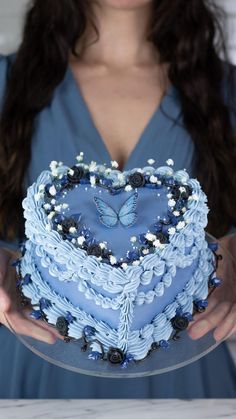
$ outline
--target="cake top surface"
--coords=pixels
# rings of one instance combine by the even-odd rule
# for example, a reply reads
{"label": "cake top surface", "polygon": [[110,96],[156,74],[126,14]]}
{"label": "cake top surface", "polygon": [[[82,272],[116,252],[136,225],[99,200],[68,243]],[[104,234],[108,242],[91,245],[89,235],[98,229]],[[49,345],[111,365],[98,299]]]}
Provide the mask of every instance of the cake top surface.
{"label": "cake top surface", "polygon": [[177,247],[183,251],[187,244],[191,245],[193,238],[202,232],[207,224],[207,199],[197,179],[191,179],[185,170],[173,171],[174,161],[168,158],[166,166],[154,167],[155,160],[149,158],[147,166],[126,171],[120,171],[116,162],[112,160],[110,168],[103,164],[98,164],[93,161],[88,164],[83,162],[83,153],[79,153],[76,164],[71,167],[66,166],[61,162],[51,161],[50,170],[44,170],[37,180],[28,190],[27,196],[23,202],[24,212],[26,220],[26,235],[37,244],[45,245],[48,251],[52,253],[60,248],[60,252],[72,253],[78,257],[87,258],[90,262],[125,270],[130,267],[134,269],[146,265],[159,255],[159,258],[164,256],[168,249]]}

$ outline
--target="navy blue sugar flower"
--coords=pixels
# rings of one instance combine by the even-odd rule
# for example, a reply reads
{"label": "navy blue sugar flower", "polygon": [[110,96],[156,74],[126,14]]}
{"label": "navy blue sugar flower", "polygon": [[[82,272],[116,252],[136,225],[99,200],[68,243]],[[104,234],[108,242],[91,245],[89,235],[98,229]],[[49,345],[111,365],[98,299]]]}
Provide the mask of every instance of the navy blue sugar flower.
{"label": "navy blue sugar flower", "polygon": [[153,226],[153,229],[155,233],[157,232],[161,232],[162,230],[163,225],[161,221],[156,222]]}
{"label": "navy blue sugar flower", "polygon": [[49,300],[45,298],[42,298],[39,300],[40,310],[43,310],[49,308],[51,304],[50,300]]}
{"label": "navy blue sugar flower", "polygon": [[173,177],[169,177],[165,179],[164,184],[167,186],[173,186],[175,183],[175,181]]}
{"label": "navy blue sugar flower", "polygon": [[216,242],[210,242],[209,244],[208,242],[208,246],[212,251],[216,252],[218,250],[219,244]]}
{"label": "navy blue sugar flower", "polygon": [[68,311],[65,317],[68,323],[72,323],[75,319],[75,317]]}
{"label": "navy blue sugar flower", "polygon": [[138,239],[141,244],[147,244],[148,242],[145,236],[146,234],[147,233],[142,233],[141,235],[140,233]]}
{"label": "navy blue sugar flower", "polygon": [[31,276],[30,274],[26,274],[23,279],[23,281],[22,279],[23,285],[28,285],[31,281],[32,283]]}
{"label": "navy blue sugar flower", "polygon": [[216,287],[220,286],[222,282],[222,281],[221,279],[217,277],[214,277],[210,279],[209,282],[209,286]]}
{"label": "navy blue sugar flower", "polygon": [[137,250],[131,250],[127,252],[127,258],[131,261],[138,260],[139,258],[139,251]]}
{"label": "navy blue sugar flower", "polygon": [[104,178],[100,180],[100,183],[105,186],[107,186],[107,187],[112,185],[112,179],[110,179]]}
{"label": "navy blue sugar flower", "polygon": [[37,320],[41,318],[42,316],[42,314],[40,310],[33,310],[30,314],[31,317]]}
{"label": "navy blue sugar flower", "polygon": [[132,354],[128,353],[127,354],[126,352],[125,357],[123,361],[120,365],[121,368],[124,369],[122,368],[127,368],[128,364],[132,361],[134,360],[134,356]]}
{"label": "navy blue sugar flower", "polygon": [[86,337],[91,337],[95,335],[96,331],[97,330],[93,327],[88,325],[84,327],[83,332]]}
{"label": "navy blue sugar flower", "polygon": [[197,310],[197,311],[201,312],[205,311],[205,310],[208,305],[208,301],[205,299],[201,299],[203,300],[196,300],[194,301],[194,305]]}
{"label": "navy blue sugar flower", "polygon": [[170,345],[171,344],[167,341],[163,339],[159,341],[160,348],[161,347],[165,349],[169,349]]}

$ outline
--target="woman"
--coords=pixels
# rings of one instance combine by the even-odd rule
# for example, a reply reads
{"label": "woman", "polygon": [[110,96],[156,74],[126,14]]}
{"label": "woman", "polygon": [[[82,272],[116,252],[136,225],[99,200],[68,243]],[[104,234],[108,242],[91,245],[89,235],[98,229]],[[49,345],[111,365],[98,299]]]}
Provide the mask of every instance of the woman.
{"label": "woman", "polygon": [[[208,196],[210,211],[208,231],[223,241],[233,252],[236,203],[233,197],[236,191],[236,134],[236,115],[233,108],[236,96],[236,86],[232,83],[236,75],[236,67],[219,58],[217,46],[214,42],[216,32],[221,34],[217,18],[206,0],[154,0],[82,0],[34,0],[26,15],[23,40],[16,54],[1,56],[0,69],[2,100],[0,154],[1,199],[0,204],[0,231],[2,240],[1,259],[0,322],[8,327],[7,318],[19,333],[26,333],[52,344],[57,336],[54,330],[19,313],[14,308],[14,297],[10,290],[14,277],[13,268],[7,270],[11,243],[23,237],[23,221],[21,203],[27,187],[52,160],[63,160],[65,164],[71,165],[79,151],[83,151],[87,161],[94,160],[100,163],[117,160],[121,170],[145,165],[148,158],[155,158],[158,165],[165,164],[166,158],[174,158],[176,170],[185,168],[192,176],[196,174]],[[178,370],[158,376],[132,380],[124,379],[101,379],[72,373],[49,364],[30,352],[4,326],[0,328],[0,398],[74,398],[189,397],[236,397],[236,370],[225,343],[199,361]],[[210,299],[207,313],[196,319],[189,330],[190,336],[195,340],[213,328],[216,341],[224,339],[234,331],[236,322],[235,308],[236,300],[232,276],[228,275],[220,291],[216,290]],[[96,28],[98,37],[94,39]]]}

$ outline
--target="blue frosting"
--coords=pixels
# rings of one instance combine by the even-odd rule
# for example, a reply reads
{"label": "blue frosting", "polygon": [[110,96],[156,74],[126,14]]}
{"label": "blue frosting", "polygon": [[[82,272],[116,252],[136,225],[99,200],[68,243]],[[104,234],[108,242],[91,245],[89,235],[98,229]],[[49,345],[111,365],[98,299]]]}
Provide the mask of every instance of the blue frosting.
{"label": "blue frosting", "polygon": [[[118,213],[122,203],[134,192],[128,188],[117,194],[110,194],[107,189],[86,182],[77,185],[64,194],[57,194],[56,188],[50,191],[56,196],[48,200],[45,195],[45,184],[48,192],[52,185],[57,186],[60,179],[64,179],[70,168],[62,165],[51,171],[44,171],[29,189],[23,204],[26,221],[26,234],[29,239],[26,243],[26,251],[21,264],[22,274],[31,274],[32,281],[23,286],[23,291],[36,304],[41,297],[50,298],[52,305],[43,309],[50,323],[56,324],[57,318],[69,311],[76,319],[69,326],[69,335],[76,338],[81,338],[83,327],[87,324],[97,328],[96,338],[100,340],[106,349],[113,346],[129,352],[137,359],[145,357],[152,343],[169,339],[173,330],[170,320],[175,316],[177,307],[181,307],[184,312],[192,312],[194,299],[206,298],[208,293],[208,279],[213,270],[214,255],[207,245],[204,229],[207,223],[208,210],[206,197],[196,179],[190,179],[186,171],[174,172],[172,168],[165,166],[155,169],[151,167],[133,169],[129,172],[109,171],[102,165],[96,167],[95,173],[103,174],[104,178],[112,181],[113,187],[124,187],[130,174],[137,172],[150,176],[163,177],[171,182],[178,181],[179,185],[191,187],[192,193],[186,202],[181,221],[168,237],[168,241],[141,257],[137,264],[133,263],[118,267],[102,261],[99,257],[87,254],[86,250],[75,245],[71,240],[63,238],[44,207],[45,203],[51,205],[54,199],[53,209],[68,217],[72,214],[82,214],[78,217],[83,228],[89,228],[98,243],[105,242],[117,259],[126,257],[126,252],[136,246],[137,242],[131,243],[130,238],[146,232],[152,232],[151,226],[160,219],[166,218],[169,207],[168,186],[134,188],[138,194],[137,213],[137,221],[132,227],[124,227],[120,222],[112,229],[99,222],[99,216],[94,201],[94,196],[99,196]],[[56,209],[63,203],[69,206],[62,211]],[[92,169],[81,164],[83,168]]]}

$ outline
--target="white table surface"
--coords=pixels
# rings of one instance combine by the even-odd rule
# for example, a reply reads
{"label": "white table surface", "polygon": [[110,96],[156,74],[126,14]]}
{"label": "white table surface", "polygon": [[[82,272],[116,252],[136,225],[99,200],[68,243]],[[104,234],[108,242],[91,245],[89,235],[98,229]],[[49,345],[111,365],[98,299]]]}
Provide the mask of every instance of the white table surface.
{"label": "white table surface", "polygon": [[121,400],[102,399],[98,400],[90,399],[82,399],[80,400],[0,400],[0,419],[62,419],[78,418],[81,419],[89,419],[93,418],[98,419],[160,419],[198,419],[211,418],[215,419],[224,417],[231,418],[236,418],[236,399],[199,399],[191,400],[165,399],[146,399],[141,400],[131,399]]}

